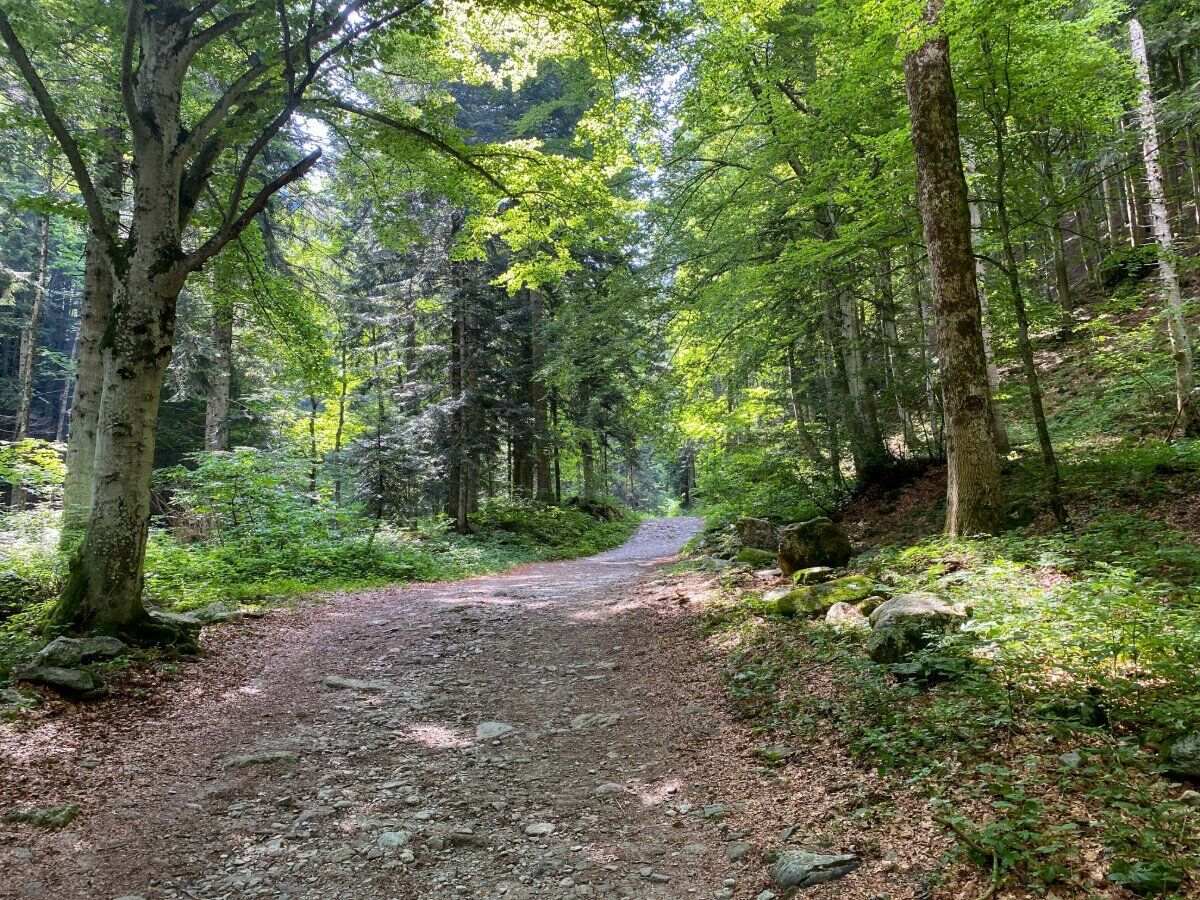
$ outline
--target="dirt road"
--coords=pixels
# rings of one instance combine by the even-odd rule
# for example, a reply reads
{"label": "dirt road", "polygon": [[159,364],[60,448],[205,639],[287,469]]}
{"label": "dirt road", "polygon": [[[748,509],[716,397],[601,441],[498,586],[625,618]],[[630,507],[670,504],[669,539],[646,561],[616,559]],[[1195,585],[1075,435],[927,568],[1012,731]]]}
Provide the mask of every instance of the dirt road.
{"label": "dirt road", "polygon": [[79,804],[79,818],[58,833],[0,824],[0,897],[558,898],[600,896],[655,898],[758,896],[763,873],[735,883],[739,835],[727,819],[734,801],[717,794],[708,775],[746,765],[728,744],[720,687],[665,623],[673,607],[646,585],[700,524],[697,519],[648,520],[625,547],[590,559],[525,567],[501,576],[348,596],[211,632],[206,656],[140,706],[116,699],[39,719],[21,733],[0,733],[4,802],[17,791],[44,804]]}

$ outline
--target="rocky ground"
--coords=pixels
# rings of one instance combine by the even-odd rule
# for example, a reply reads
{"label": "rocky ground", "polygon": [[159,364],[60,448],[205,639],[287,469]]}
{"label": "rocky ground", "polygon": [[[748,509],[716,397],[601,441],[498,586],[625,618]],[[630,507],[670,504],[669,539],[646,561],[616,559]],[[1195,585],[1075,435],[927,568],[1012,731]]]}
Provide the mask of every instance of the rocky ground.
{"label": "rocky ground", "polygon": [[[366,898],[772,897],[777,891],[763,854],[783,848],[793,872],[845,874],[859,864],[853,857],[809,861],[802,850],[834,854],[857,850],[852,833],[841,846],[810,846],[797,822],[828,819],[843,788],[857,794],[862,780],[837,778],[838,760],[819,760],[820,781],[764,766],[747,729],[728,715],[725,688],[708,660],[693,616],[698,600],[658,571],[700,525],[697,519],[648,520],[628,545],[592,559],[524,567],[506,575],[348,596],[205,632],[206,653],[174,679],[86,705],[51,702],[0,733],[0,809],[35,798],[40,806],[78,807],[78,816],[55,830],[23,822],[0,823],[0,897],[108,898],[223,897]],[[876,846],[848,876],[805,892],[805,897],[919,897],[921,886]]]}

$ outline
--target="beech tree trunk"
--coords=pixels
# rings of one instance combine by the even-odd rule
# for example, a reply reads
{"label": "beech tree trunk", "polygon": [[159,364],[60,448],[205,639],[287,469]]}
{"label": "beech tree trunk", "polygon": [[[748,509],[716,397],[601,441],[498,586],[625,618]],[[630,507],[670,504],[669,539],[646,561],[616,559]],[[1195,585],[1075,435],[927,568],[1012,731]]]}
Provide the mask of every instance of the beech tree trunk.
{"label": "beech tree trunk", "polygon": [[206,405],[204,447],[205,451],[226,451],[229,445],[229,419],[231,396],[233,353],[234,313],[233,304],[225,297],[219,295],[214,297],[210,326],[210,337],[212,348],[212,368],[209,377],[209,395]]}
{"label": "beech tree trunk", "polygon": [[1171,342],[1175,373],[1175,386],[1178,425],[1186,436],[1200,436],[1200,411],[1197,406],[1194,366],[1194,343],[1189,322],[1186,317],[1179,280],[1175,268],[1175,246],[1164,190],[1156,112],[1151,86],[1144,32],[1137,17],[1129,22],[1132,53],[1140,85],[1139,100],[1139,117],[1153,228],[1158,248],[1158,268]]}
{"label": "beech tree trunk", "polygon": [[[999,531],[1003,514],[1003,497],[990,408],[990,395],[983,350],[980,305],[976,287],[967,190],[958,138],[957,115],[947,36],[937,33],[903,60],[917,173],[918,198],[929,259],[942,372],[947,441],[947,533],[954,535]],[[927,0],[924,26],[936,29],[942,5],[941,0]]]}

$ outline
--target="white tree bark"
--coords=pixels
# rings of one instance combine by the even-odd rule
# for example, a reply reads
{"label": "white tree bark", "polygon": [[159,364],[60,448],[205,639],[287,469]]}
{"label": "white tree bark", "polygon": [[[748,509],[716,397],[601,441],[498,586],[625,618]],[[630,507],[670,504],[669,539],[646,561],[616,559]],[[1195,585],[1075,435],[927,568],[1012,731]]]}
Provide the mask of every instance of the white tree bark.
{"label": "white tree bark", "polygon": [[1186,435],[1200,435],[1200,416],[1195,395],[1194,341],[1186,315],[1181,289],[1174,262],[1175,246],[1165,194],[1155,103],[1152,92],[1144,32],[1138,18],[1131,18],[1129,25],[1132,55],[1140,84],[1139,99],[1139,118],[1153,229],[1158,248],[1158,268],[1171,343],[1175,372],[1178,423]]}

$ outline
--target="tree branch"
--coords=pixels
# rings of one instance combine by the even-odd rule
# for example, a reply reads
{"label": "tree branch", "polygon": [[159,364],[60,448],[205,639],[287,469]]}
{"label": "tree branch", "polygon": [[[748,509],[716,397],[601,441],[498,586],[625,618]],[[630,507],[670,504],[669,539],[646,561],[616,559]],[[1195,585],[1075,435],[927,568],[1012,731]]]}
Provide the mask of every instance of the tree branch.
{"label": "tree branch", "polygon": [[326,106],[366,118],[391,130],[417,137],[444,155],[448,156],[475,172],[507,197],[518,200],[524,192],[514,192],[502,182],[468,155],[436,136],[414,125],[400,121],[385,114],[333,98],[325,98],[315,105]]}
{"label": "tree branch", "polygon": [[236,217],[227,217],[227,222],[201,246],[186,257],[183,270],[187,273],[196,271],[223,249],[225,245],[242,233],[259,213],[265,209],[271,197],[288,185],[304,177],[321,158],[321,149],[311,153],[273,180],[262,187],[248,206]]}
{"label": "tree branch", "polygon": [[114,268],[119,270],[122,257],[99,195],[89,173],[87,164],[76,141],[58,112],[54,101],[14,30],[6,14],[0,10],[0,34],[19,72],[31,91],[43,117],[67,159],[89,215],[91,229]]}
{"label": "tree branch", "polygon": [[139,28],[138,24],[142,6],[142,0],[129,0],[122,51],[120,79],[122,100],[126,114],[135,135],[145,137],[147,129],[137,104],[135,87],[134,54]]}

